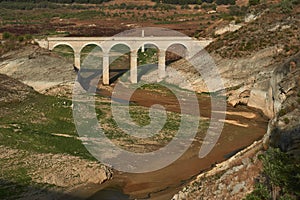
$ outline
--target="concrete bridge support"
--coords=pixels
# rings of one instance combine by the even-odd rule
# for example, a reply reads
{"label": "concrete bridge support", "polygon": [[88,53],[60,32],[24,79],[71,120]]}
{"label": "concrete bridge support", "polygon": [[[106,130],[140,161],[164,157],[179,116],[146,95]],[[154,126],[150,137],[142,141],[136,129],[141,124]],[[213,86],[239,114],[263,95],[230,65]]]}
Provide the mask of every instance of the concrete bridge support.
{"label": "concrete bridge support", "polygon": [[166,58],[166,51],[164,50],[159,50],[158,63],[158,75],[159,79],[163,79],[166,75],[166,71],[165,67],[166,68],[165,64]]}
{"label": "concrete bridge support", "polygon": [[108,53],[104,53],[103,56],[103,84],[105,85],[109,85],[109,55]]}
{"label": "concrete bridge support", "polygon": [[130,79],[131,83],[137,83],[137,57],[138,59],[137,51],[133,50],[135,51],[131,51],[130,56]]}
{"label": "concrete bridge support", "polygon": [[78,52],[74,52],[74,64],[76,68],[80,69],[81,65],[80,57],[80,53]]}

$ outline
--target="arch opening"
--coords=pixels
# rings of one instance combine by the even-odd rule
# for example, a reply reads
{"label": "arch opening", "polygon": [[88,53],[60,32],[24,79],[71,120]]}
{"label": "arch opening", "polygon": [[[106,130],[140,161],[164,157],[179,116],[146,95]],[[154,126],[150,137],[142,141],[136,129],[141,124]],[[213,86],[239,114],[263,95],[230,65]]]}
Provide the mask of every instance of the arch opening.
{"label": "arch opening", "polygon": [[131,51],[129,46],[125,44],[116,44],[110,49],[109,54],[109,84],[113,83],[114,82],[121,76],[130,69],[130,55]]}
{"label": "arch opening", "polygon": [[88,44],[84,46],[83,46],[81,50],[80,51],[80,73],[78,74],[78,78],[80,81],[81,85],[85,88],[95,87],[99,84],[100,78],[99,76],[102,76],[103,60],[103,53],[102,48],[95,44]]}
{"label": "arch opening", "polygon": [[181,59],[185,59],[188,55],[188,50],[186,46],[182,44],[178,43],[174,43],[167,48],[166,53],[166,64],[169,64],[173,62],[177,61]]}
{"label": "arch opening", "polygon": [[153,64],[157,63],[158,61],[159,48],[154,44],[150,44],[146,43],[147,44],[143,44],[143,46],[139,48],[138,53],[138,65]]}
{"label": "arch opening", "polygon": [[82,65],[84,60],[85,62],[86,58],[90,59],[94,61],[97,61],[97,65],[103,61],[103,51],[101,47],[95,44],[87,44],[82,48],[80,52],[80,57],[81,63]]}
{"label": "arch opening", "polygon": [[156,44],[146,43],[145,43],[138,49],[137,54],[138,71],[137,75],[137,79],[138,81],[141,80],[142,77],[147,74],[158,69],[158,65],[159,55],[160,50]]}
{"label": "arch opening", "polygon": [[53,47],[52,52],[54,52],[58,54],[60,56],[64,58],[69,61],[73,62],[75,54],[74,50],[71,45],[67,44],[58,44]]}

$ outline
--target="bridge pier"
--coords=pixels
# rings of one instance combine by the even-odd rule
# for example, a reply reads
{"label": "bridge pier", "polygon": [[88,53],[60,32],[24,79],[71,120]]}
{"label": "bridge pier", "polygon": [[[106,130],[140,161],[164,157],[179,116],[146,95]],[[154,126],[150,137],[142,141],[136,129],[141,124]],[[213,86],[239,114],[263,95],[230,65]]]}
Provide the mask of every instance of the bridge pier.
{"label": "bridge pier", "polygon": [[166,75],[166,71],[165,67],[166,68],[165,64],[166,58],[166,51],[164,50],[159,50],[158,63],[158,75],[159,79],[163,79]]}
{"label": "bridge pier", "polygon": [[109,54],[107,53],[103,53],[103,84],[105,85],[109,85]]}
{"label": "bridge pier", "polygon": [[74,64],[76,68],[80,69],[81,65],[80,57],[80,53],[78,53],[74,52]]}
{"label": "bridge pier", "polygon": [[137,83],[137,57],[138,59],[137,51],[135,50],[133,51],[131,51],[130,56],[130,79],[131,83]]}

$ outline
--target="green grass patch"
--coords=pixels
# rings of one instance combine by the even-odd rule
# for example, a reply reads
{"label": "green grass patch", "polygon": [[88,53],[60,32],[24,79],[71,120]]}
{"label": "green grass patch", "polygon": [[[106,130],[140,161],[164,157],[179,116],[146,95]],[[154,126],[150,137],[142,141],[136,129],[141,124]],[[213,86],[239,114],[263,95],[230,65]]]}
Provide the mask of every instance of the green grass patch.
{"label": "green grass patch", "polygon": [[[72,103],[70,100],[60,99],[56,97],[46,96],[38,94],[35,94],[23,102],[3,105],[0,105],[0,108],[7,111],[0,114],[0,139],[0,145],[3,145],[32,152],[43,153],[65,153],[76,156],[79,156],[83,158],[93,160],[93,158],[82,144],[81,141],[76,138],[78,135],[73,121],[72,110],[70,106]],[[57,136],[54,134],[64,134],[70,137]]]}

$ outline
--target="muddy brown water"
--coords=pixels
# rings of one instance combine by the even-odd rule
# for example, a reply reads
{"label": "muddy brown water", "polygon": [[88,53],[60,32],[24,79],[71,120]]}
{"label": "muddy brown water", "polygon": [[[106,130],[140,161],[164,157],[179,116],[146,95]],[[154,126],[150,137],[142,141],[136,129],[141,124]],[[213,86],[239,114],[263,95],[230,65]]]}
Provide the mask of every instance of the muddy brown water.
{"label": "muddy brown water", "polygon": [[[232,123],[225,123],[222,133],[217,143],[210,153],[204,158],[200,159],[198,155],[201,144],[198,140],[194,141],[191,146],[177,161],[162,169],[147,173],[139,174],[125,173],[114,171],[113,179],[108,181],[101,185],[90,185],[87,193],[92,194],[86,199],[93,200],[113,200],[142,199],[165,200],[170,199],[189,181],[202,172],[209,169],[216,164],[225,160],[235,152],[248,146],[257,140],[261,139],[266,131],[268,120],[257,110],[249,108],[245,106],[241,106],[233,107],[227,104],[227,109],[226,120],[232,120],[244,125],[243,127]],[[142,106],[150,107],[154,104],[159,104],[164,106],[167,110],[175,112],[180,112],[178,102],[175,96],[169,95],[165,96],[160,94],[142,90],[136,90],[130,100]],[[211,109],[210,100],[209,96],[199,95],[198,99],[201,116],[209,118]],[[108,97],[112,94],[106,90],[101,90],[100,94]],[[122,93],[118,97],[122,99]]]}

